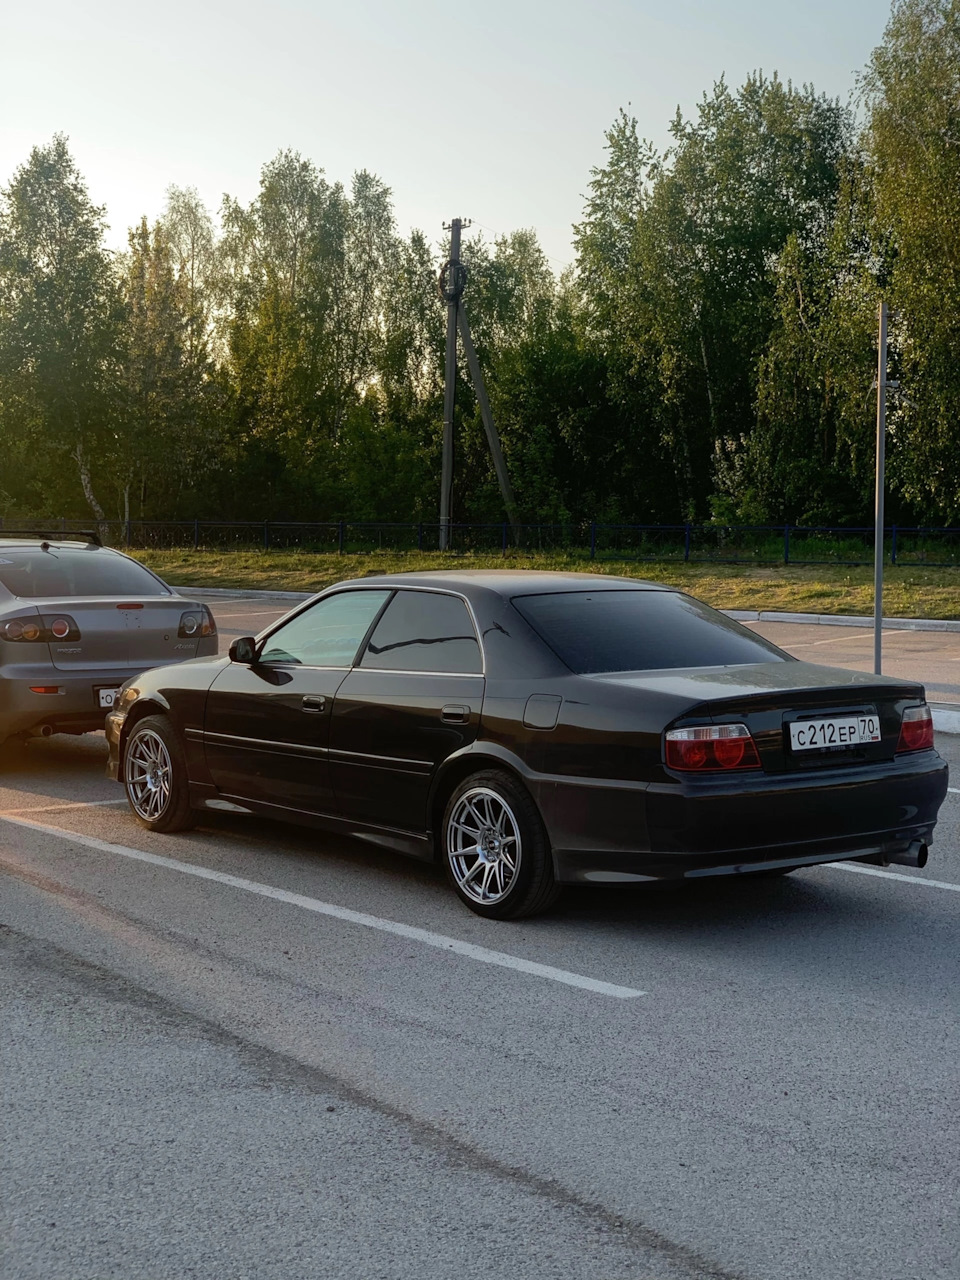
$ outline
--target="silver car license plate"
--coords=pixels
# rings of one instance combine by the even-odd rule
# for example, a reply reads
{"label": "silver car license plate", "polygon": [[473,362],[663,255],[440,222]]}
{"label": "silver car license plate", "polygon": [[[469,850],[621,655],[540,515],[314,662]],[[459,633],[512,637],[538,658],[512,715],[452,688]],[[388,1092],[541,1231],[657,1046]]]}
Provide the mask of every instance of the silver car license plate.
{"label": "silver car license plate", "polygon": [[794,751],[856,745],[882,741],[878,715],[867,715],[827,718],[807,721],[791,722],[790,727],[791,746]]}
{"label": "silver car license plate", "polygon": [[119,688],[102,688],[98,690],[99,698],[99,706],[106,709],[112,708],[119,693]]}

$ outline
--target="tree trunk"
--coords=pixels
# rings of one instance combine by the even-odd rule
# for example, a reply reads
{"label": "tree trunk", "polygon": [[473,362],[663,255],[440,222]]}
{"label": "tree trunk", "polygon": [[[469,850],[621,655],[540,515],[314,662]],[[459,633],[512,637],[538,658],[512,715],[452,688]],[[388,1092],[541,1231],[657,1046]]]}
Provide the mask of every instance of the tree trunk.
{"label": "tree trunk", "polygon": [[78,442],[74,455],[78,467],[81,483],[85,497],[96,518],[101,539],[105,536],[107,525],[105,513],[96,498],[92,485],[89,469],[84,456],[82,443]]}
{"label": "tree trunk", "polygon": [[706,386],[711,430],[714,439],[716,439],[716,421],[714,400],[704,334],[701,325],[699,334],[701,354]]}

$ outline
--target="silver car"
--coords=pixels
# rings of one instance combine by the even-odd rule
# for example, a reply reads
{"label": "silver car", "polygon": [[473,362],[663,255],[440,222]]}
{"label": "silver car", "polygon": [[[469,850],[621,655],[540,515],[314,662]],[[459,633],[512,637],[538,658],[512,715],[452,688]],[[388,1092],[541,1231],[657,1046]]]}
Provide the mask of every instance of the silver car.
{"label": "silver car", "polygon": [[180,595],[134,559],[101,545],[96,534],[0,534],[0,742],[16,734],[47,736],[53,733],[82,733],[101,729],[122,683],[146,669],[217,653],[218,641],[214,619],[207,605]]}

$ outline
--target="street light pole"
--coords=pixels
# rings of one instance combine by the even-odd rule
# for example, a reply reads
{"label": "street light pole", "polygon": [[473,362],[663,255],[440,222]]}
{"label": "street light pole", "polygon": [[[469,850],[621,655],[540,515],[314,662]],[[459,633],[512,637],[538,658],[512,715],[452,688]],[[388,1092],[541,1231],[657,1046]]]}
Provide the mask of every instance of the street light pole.
{"label": "street light pole", "polygon": [[463,279],[460,257],[462,218],[453,218],[450,225],[450,254],[442,285],[448,310],[447,316],[441,480],[439,550],[444,551],[450,549],[450,543],[454,466],[454,425],[457,361],[458,310],[463,288]]}
{"label": "street light pole", "polygon": [[884,526],[886,393],[887,387],[887,335],[888,313],[886,301],[881,301],[879,308],[879,325],[877,391],[876,480],[875,509],[874,620],[874,670],[877,675],[882,673],[882,649]]}

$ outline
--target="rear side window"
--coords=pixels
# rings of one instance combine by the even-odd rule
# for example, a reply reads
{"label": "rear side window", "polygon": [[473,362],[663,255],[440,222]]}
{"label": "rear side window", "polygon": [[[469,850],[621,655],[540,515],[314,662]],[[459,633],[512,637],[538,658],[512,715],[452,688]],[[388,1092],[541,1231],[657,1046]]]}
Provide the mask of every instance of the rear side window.
{"label": "rear side window", "polygon": [[783,651],[712,608],[686,595],[670,591],[604,590],[523,596],[512,599],[515,607],[571,670],[581,674],[734,665],[789,660]]}
{"label": "rear side window", "polygon": [[88,549],[52,547],[48,550],[0,548],[0,583],[19,598],[78,597],[84,596],[103,597],[123,596],[146,597],[165,596],[172,594],[159,580],[134,561],[94,548]]}
{"label": "rear side window", "polygon": [[400,590],[390,603],[371,636],[360,663],[361,667],[439,673],[481,674],[482,670],[481,654],[473,623],[463,600],[455,596]]}

